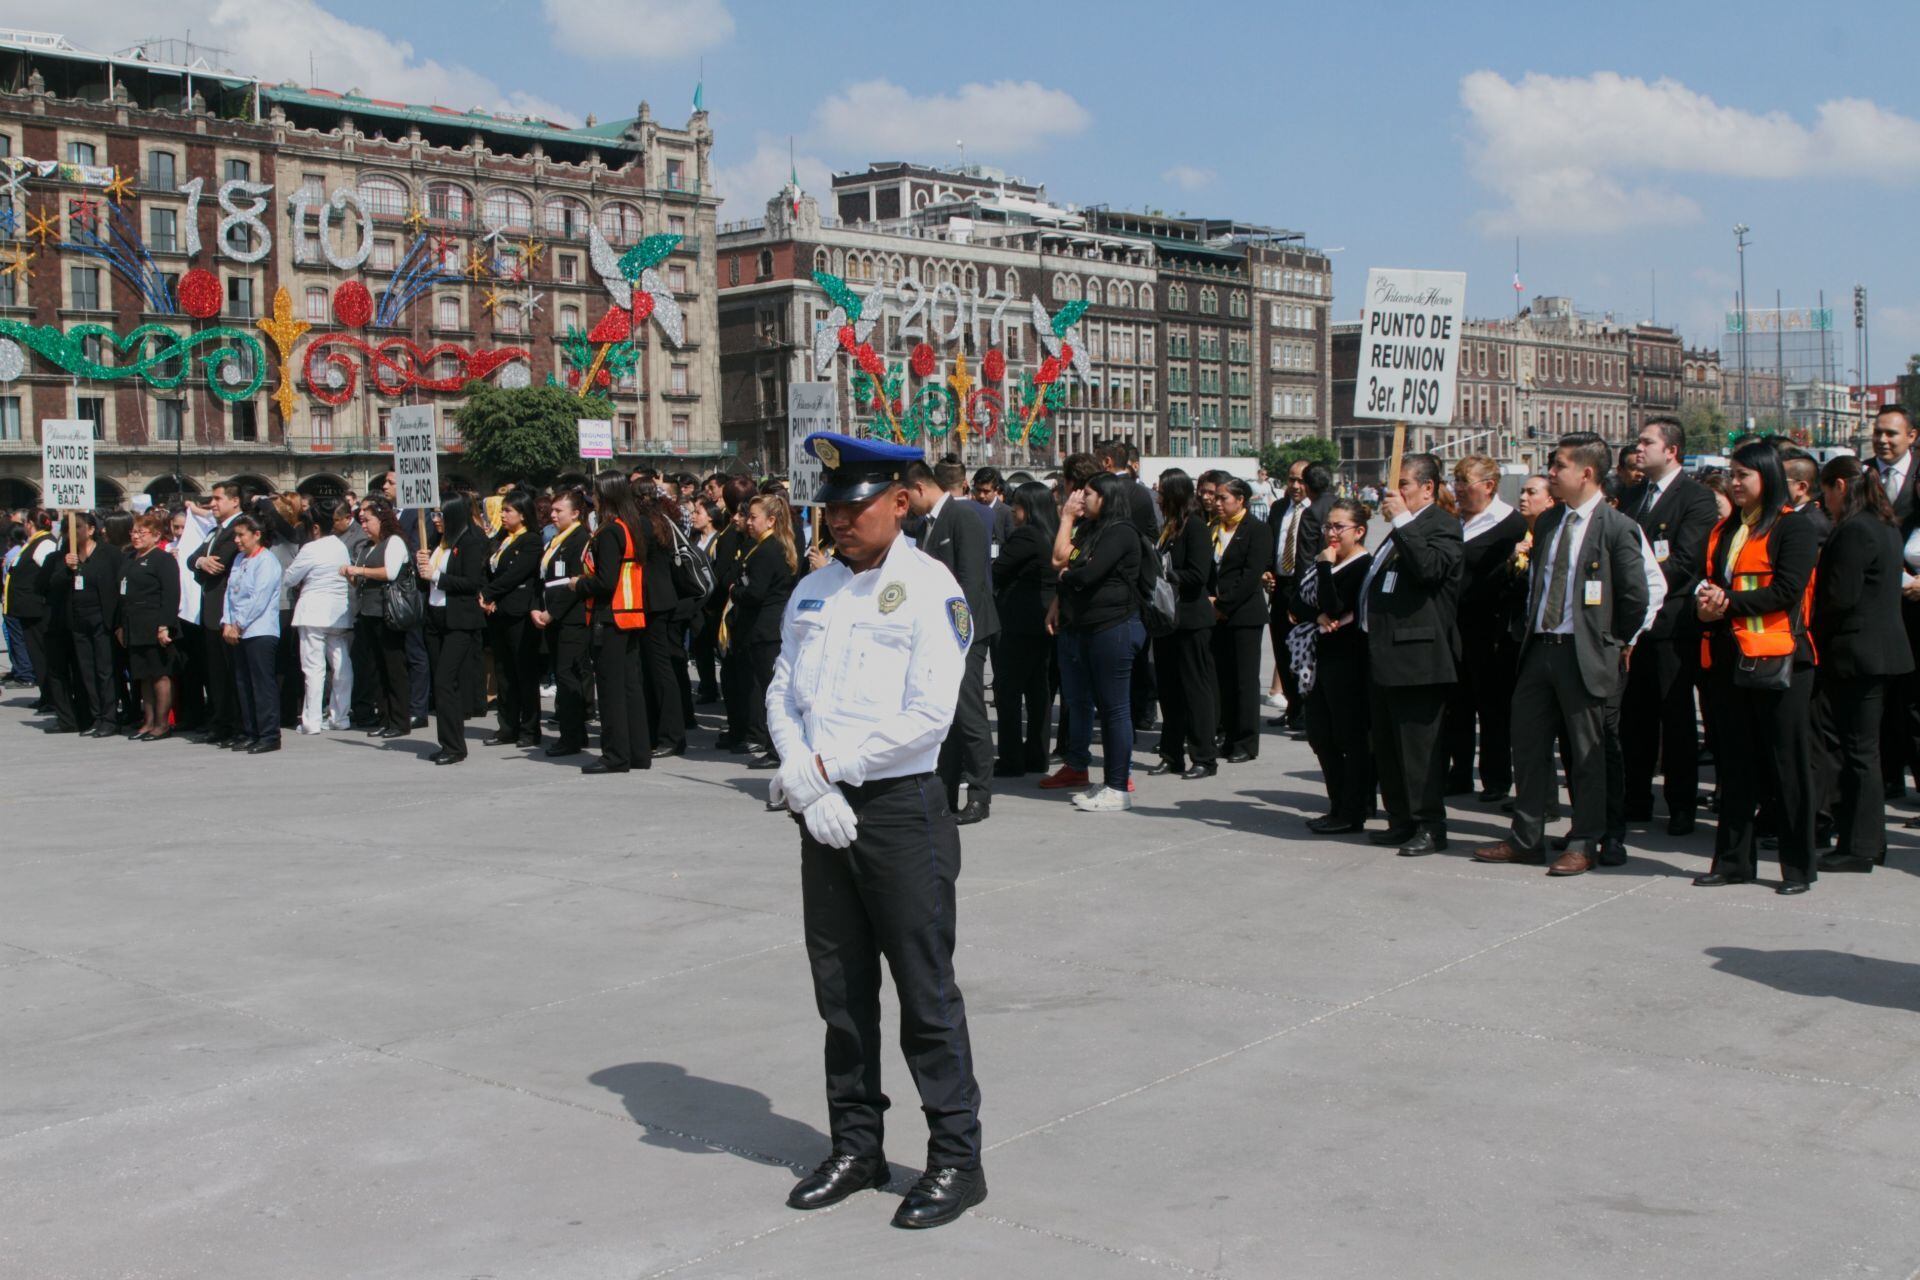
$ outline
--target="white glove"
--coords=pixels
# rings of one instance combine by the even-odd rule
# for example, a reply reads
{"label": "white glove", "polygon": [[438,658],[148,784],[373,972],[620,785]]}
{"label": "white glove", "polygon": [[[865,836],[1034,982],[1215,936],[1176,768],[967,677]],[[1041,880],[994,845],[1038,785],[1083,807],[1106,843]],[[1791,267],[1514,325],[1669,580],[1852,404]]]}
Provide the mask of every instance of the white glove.
{"label": "white glove", "polygon": [[780,778],[776,775],[770,785],[767,806],[768,811],[775,811],[786,807],[786,793]]}
{"label": "white glove", "polygon": [[781,763],[777,782],[786,799],[786,804],[795,814],[802,814],[817,800],[836,788],[821,773],[813,754],[796,752]]}
{"label": "white glove", "polygon": [[842,849],[850,847],[857,835],[857,821],[849,804],[837,787],[829,787],[828,792],[813,802],[805,811],[803,817],[808,831],[816,841],[831,848]]}

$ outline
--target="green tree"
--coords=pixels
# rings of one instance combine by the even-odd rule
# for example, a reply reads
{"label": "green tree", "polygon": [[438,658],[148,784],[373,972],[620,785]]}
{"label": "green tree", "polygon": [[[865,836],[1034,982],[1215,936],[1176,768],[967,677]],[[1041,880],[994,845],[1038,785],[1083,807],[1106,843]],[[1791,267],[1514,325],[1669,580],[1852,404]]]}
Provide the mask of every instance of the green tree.
{"label": "green tree", "polygon": [[466,460],[476,472],[494,482],[523,482],[544,486],[564,470],[579,468],[577,419],[612,419],[612,404],[602,395],[582,399],[564,387],[540,386],[504,389],[471,381],[464,390],[467,399],[454,417],[463,441]]}
{"label": "green tree", "polygon": [[1904,374],[1896,380],[1898,403],[1910,407],[1920,405],[1920,353],[1909,357]]}
{"label": "green tree", "polygon": [[1685,430],[1685,451],[1689,454],[1718,454],[1726,452],[1727,436],[1732,424],[1718,403],[1693,402],[1684,406],[1678,416]]}
{"label": "green tree", "polygon": [[1260,463],[1270,476],[1284,476],[1292,463],[1303,459],[1337,469],[1341,461],[1338,447],[1333,440],[1317,436],[1304,436],[1282,442],[1269,442],[1259,452]]}

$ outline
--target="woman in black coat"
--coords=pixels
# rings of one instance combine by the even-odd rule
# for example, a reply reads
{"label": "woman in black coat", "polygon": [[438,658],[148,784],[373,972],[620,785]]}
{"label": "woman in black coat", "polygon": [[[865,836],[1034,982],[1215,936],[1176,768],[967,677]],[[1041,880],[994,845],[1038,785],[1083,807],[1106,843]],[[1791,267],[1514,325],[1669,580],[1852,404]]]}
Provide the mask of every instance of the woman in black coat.
{"label": "woman in black coat", "polygon": [[606,775],[650,768],[651,758],[639,631],[619,625],[639,613],[642,600],[624,601],[621,586],[624,571],[629,564],[637,571],[644,565],[647,546],[645,525],[626,476],[606,472],[595,483],[595,507],[599,523],[578,576],[572,582],[576,593],[591,611],[590,632],[601,724],[601,759],[581,769],[585,775]]}
{"label": "woman in black coat", "polygon": [[468,757],[464,726],[472,694],[467,685],[475,678],[471,655],[481,647],[486,624],[479,597],[488,571],[489,543],[476,521],[476,507],[470,498],[458,497],[448,500],[440,514],[440,542],[436,550],[417,552],[418,576],[429,585],[424,614],[424,639],[428,648],[439,749],[430,758],[435,765],[457,764]]}
{"label": "woman in black coat", "polygon": [[1216,623],[1212,636],[1221,718],[1229,764],[1255,760],[1259,751],[1259,714],[1261,643],[1269,618],[1263,576],[1273,567],[1273,532],[1264,522],[1247,516],[1252,487],[1237,477],[1221,485],[1215,494],[1219,517],[1213,529],[1217,578],[1214,602]]}
{"label": "woman in black coat", "polygon": [[777,767],[779,762],[767,728],[766,696],[780,648],[783,613],[798,577],[799,558],[793,535],[790,508],[779,495],[759,495],[748,506],[746,529],[753,542],[733,591],[733,611],[728,623],[729,649],[744,651],[751,679],[748,708],[748,744],[758,752],[748,767],[758,769]]}
{"label": "woman in black coat", "polygon": [[1176,590],[1176,629],[1152,641],[1161,707],[1160,762],[1148,770],[1150,774],[1177,773],[1188,780],[1212,776],[1218,771],[1218,683],[1212,647],[1217,570],[1208,523],[1198,504],[1193,480],[1181,469],[1162,471],[1158,484],[1163,517],[1157,547]]}
{"label": "woman in black coat", "polygon": [[67,618],[79,691],[86,707],[75,704],[82,735],[100,738],[114,736],[116,711],[114,633],[118,623],[122,555],[104,538],[98,521],[89,515],[76,523],[78,542],[63,558],[64,577],[54,587],[69,599]]}
{"label": "woman in black coat", "polygon": [[496,693],[497,729],[482,745],[530,748],[539,744],[541,728],[540,674],[541,668],[539,634],[528,617],[536,602],[536,577],[542,548],[534,520],[532,494],[517,488],[505,495],[500,509],[501,529],[485,568],[479,606],[486,616],[489,648],[493,658]]}
{"label": "woman in black coat", "polygon": [[[1811,697],[1815,655],[1808,638],[1802,602],[1818,556],[1818,532],[1810,521],[1788,518],[1786,477],[1777,450],[1759,441],[1734,451],[1729,477],[1734,510],[1709,539],[1710,555],[1696,600],[1696,613],[1703,625],[1710,694],[1720,728],[1716,771],[1721,783],[1713,870],[1693,882],[1706,888],[1753,881],[1756,869],[1754,818],[1762,795],[1774,801],[1783,881],[1776,893],[1805,893],[1815,878],[1813,847],[1816,802],[1812,771]],[[1767,618],[1786,614],[1790,633],[1789,682],[1782,690],[1735,684],[1744,654],[1733,628],[1768,627]],[[1742,541],[1741,574],[1731,572],[1735,541]],[[1760,544],[1764,544],[1765,573],[1752,572]]]}
{"label": "woman in black coat", "polygon": [[990,564],[996,607],[1002,630],[993,642],[994,681],[998,718],[998,754],[995,776],[1020,776],[1028,771],[1046,773],[1051,695],[1048,670],[1054,646],[1046,625],[1047,609],[1054,599],[1057,577],[1050,564],[1057,525],[1056,503],[1050,486],[1034,481],[1017,486],[1006,498],[1014,526]]}
{"label": "woman in black coat", "polygon": [[687,710],[684,706],[680,684],[686,669],[684,646],[675,635],[684,622],[673,574],[675,539],[673,520],[664,501],[650,495],[636,501],[646,528],[647,547],[642,576],[643,601],[647,625],[640,633],[641,675],[647,687],[650,750],[655,758],[685,755]]}
{"label": "woman in black coat", "polygon": [[1838,774],[1833,809],[1837,845],[1818,862],[1822,871],[1868,872],[1886,860],[1885,801],[1880,764],[1880,729],[1887,683],[1914,670],[1914,662],[1901,617],[1902,539],[1878,473],[1848,454],[1829,461],[1821,472],[1822,500],[1833,527],[1821,552],[1816,578],[1812,630],[1819,666],[1816,696],[1828,709],[1838,747]]}
{"label": "woman in black coat", "polygon": [[1308,741],[1320,762],[1329,802],[1328,813],[1306,824],[1317,835],[1360,832],[1372,810],[1375,784],[1366,708],[1369,695],[1369,660],[1367,638],[1356,623],[1357,608],[1372,558],[1365,545],[1372,510],[1358,500],[1339,499],[1330,507],[1322,530],[1326,543],[1312,565],[1312,600],[1304,577],[1291,605],[1295,614],[1314,617],[1313,664],[1305,711]]}
{"label": "woman in black coat", "polygon": [[[715,749],[744,755],[752,750],[748,742],[749,706],[752,694],[751,670],[745,645],[732,643],[733,624],[726,617],[732,601],[732,595],[754,541],[745,531],[746,507],[755,492],[752,480],[740,475],[727,481],[723,489],[724,525],[715,541],[712,558],[717,586],[706,604],[720,658],[720,687],[727,724],[716,740]],[[724,621],[728,644],[718,645]]]}
{"label": "woman in black coat", "polygon": [[169,519],[164,513],[149,511],[137,517],[130,534],[131,555],[124,561],[120,588],[120,638],[127,651],[130,677],[139,684],[143,720],[132,736],[134,741],[153,742],[169,736],[174,677],[182,664],[180,652],[174,642],[179,626],[180,584],[178,562],[159,546],[169,531]]}

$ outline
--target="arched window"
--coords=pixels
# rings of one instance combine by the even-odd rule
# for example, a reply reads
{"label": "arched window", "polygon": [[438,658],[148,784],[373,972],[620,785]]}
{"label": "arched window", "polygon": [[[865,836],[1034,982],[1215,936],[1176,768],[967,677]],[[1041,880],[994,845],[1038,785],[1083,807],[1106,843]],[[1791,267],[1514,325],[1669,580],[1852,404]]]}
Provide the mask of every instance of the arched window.
{"label": "arched window", "polygon": [[1088,279],[1086,290],[1086,300],[1092,305],[1102,305],[1104,301],[1104,293],[1102,283],[1098,277]]}
{"label": "arched window", "polygon": [[305,291],[305,314],[308,321],[318,323],[324,323],[330,320],[330,296],[326,287],[310,286]]}
{"label": "arched window", "polygon": [[846,273],[845,257],[843,250],[835,249],[832,256],[832,274],[844,278]]}
{"label": "arched window", "polygon": [[520,334],[522,326],[522,309],[518,303],[504,303],[495,308],[495,330],[503,334]]}
{"label": "arched window", "polygon": [[429,219],[448,222],[465,222],[470,218],[473,207],[471,192],[461,184],[445,181],[437,181],[428,184],[426,189],[427,205],[426,212]]}
{"label": "arched window", "polygon": [[770,279],[774,272],[774,263],[773,256],[770,250],[764,249],[759,252],[757,263],[757,279]]}
{"label": "arched window", "polygon": [[584,201],[568,196],[554,196],[544,202],[543,210],[545,231],[549,236],[570,239],[585,237],[589,223],[589,210]]}
{"label": "arched window", "polygon": [[1142,283],[1139,288],[1138,300],[1141,308],[1148,310],[1152,310],[1154,306],[1154,292],[1152,284]]}
{"label": "arched window", "polygon": [[827,251],[823,248],[818,248],[814,254],[813,269],[819,272],[828,272],[830,268],[830,262]]}
{"label": "arched window", "polygon": [[1006,292],[1011,296],[1018,296],[1020,289],[1020,284],[1017,270],[1009,269],[1006,274],[1005,285]]}
{"label": "arched window", "polygon": [[1133,304],[1132,287],[1124,282],[1116,282],[1112,287],[1110,293],[1110,301],[1113,306],[1130,308]]}
{"label": "arched window", "polygon": [[461,325],[461,303],[458,297],[444,296],[437,299],[437,310],[436,314],[437,326],[442,329],[459,329]]}
{"label": "arched window", "polygon": [[966,288],[971,291],[978,289],[976,268],[970,265],[964,269],[964,283]]}
{"label": "arched window", "polygon": [[491,227],[509,230],[528,231],[532,229],[532,202],[526,195],[518,191],[504,188],[496,188],[487,194],[485,202],[485,221]]}
{"label": "arched window", "polygon": [[1169,286],[1169,309],[1184,311],[1187,309],[1188,302],[1186,286],[1180,284],[1174,284]]}
{"label": "arched window", "polygon": [[997,268],[989,266],[986,273],[987,291],[990,294],[996,291],[998,287],[998,273]]}
{"label": "arched window", "polygon": [[642,222],[640,209],[632,204],[614,200],[604,205],[600,212],[600,227],[603,234],[611,243],[621,245],[631,244],[642,238]]}
{"label": "arched window", "polygon": [[400,181],[387,176],[370,174],[362,177],[359,183],[359,194],[371,215],[403,216],[407,212],[408,190]]}
{"label": "arched window", "polygon": [[1067,296],[1065,278],[1064,274],[1056,273],[1052,281],[1052,292],[1056,301],[1065,301]]}

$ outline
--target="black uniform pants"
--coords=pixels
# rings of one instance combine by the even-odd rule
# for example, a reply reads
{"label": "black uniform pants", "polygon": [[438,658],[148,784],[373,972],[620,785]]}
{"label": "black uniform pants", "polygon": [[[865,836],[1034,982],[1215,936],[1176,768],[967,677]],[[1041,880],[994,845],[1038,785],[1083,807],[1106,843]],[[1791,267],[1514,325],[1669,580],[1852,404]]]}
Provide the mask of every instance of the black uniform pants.
{"label": "black uniform pants", "polygon": [[355,726],[377,727],[379,716],[380,661],[379,649],[372,629],[362,625],[363,619],[356,615],[350,639],[350,664],[352,675],[350,706],[350,721]]}
{"label": "black uniform pants", "polygon": [[942,744],[937,763],[937,772],[947,791],[949,804],[958,807],[959,785],[964,782],[968,789],[968,802],[990,797],[994,750],[991,728],[986,706],[985,669],[990,645],[976,641],[968,649],[953,722]]}
{"label": "black uniform pants", "polygon": [[1832,809],[1836,840],[1835,851],[1872,860],[1886,847],[1885,803],[1880,765],[1880,725],[1885,703],[1887,680],[1883,677],[1838,678],[1822,673],[1817,682],[1816,699],[1825,704],[1837,741]]}
{"label": "black uniform pants", "polygon": [[1049,715],[1052,698],[1048,675],[1054,639],[1044,633],[1015,635],[1003,634],[994,641],[993,660],[998,731],[998,765],[1001,769],[1047,772]]}
{"label": "black uniform pants", "polygon": [[[663,747],[678,750],[686,746],[686,712],[683,708],[680,686],[681,675],[676,674],[675,655],[680,647],[672,636],[677,625],[670,610],[647,611],[647,626],[640,630],[640,654],[646,690],[650,747]],[[685,660],[681,653],[678,664],[679,672],[684,674]],[[775,640],[776,657],[779,644]]]}
{"label": "black uniform pants", "polygon": [[689,628],[692,621],[697,621],[697,615],[690,616],[677,611],[667,628],[668,644],[668,660],[678,692],[678,703],[682,726],[677,745],[685,746],[687,728],[697,725],[695,709],[696,701],[688,658]]}
{"label": "black uniform pants", "polygon": [[496,688],[497,733],[499,737],[523,742],[540,740],[541,706],[539,684],[541,662],[538,631],[526,615],[512,616],[497,610],[488,620],[487,635],[493,659]]}
{"label": "black uniform pants", "polygon": [[1328,815],[1344,823],[1363,823],[1374,809],[1375,771],[1370,744],[1369,717],[1362,712],[1368,701],[1367,661],[1363,650],[1358,655],[1318,659],[1314,686],[1304,699],[1305,724],[1309,743],[1321,765],[1329,802]]}
{"label": "black uniform pants", "polygon": [[397,733],[408,732],[411,722],[411,694],[407,664],[406,633],[391,629],[382,616],[361,615],[356,618],[355,629],[370,655],[376,686],[375,704],[379,728]]}
{"label": "black uniform pants", "polygon": [[651,754],[639,632],[623,630],[610,624],[597,624],[591,631],[601,725],[601,760],[608,767],[651,768]]}
{"label": "black uniform pants", "polygon": [[752,700],[752,673],[747,640],[730,636],[729,649],[721,656],[720,677],[726,724],[724,736],[728,741],[745,744],[749,741],[749,707]]}
{"label": "black uniform pants", "polygon": [[1448,684],[1385,686],[1374,683],[1370,687],[1371,731],[1382,800],[1390,826],[1397,829],[1416,825],[1439,833],[1445,830],[1444,780],[1445,762],[1439,748]]}
{"label": "black uniform pants", "polygon": [[22,619],[25,643],[29,661],[41,698],[45,697],[47,678],[46,632],[48,620],[44,615],[36,618]]}
{"label": "black uniform pants", "polygon": [[718,617],[704,610],[693,621],[692,657],[698,676],[697,702],[713,702],[719,695],[717,635]]}
{"label": "black uniform pants", "polygon": [[559,743],[564,747],[575,748],[585,747],[587,738],[587,693],[592,674],[589,632],[584,626],[550,627],[547,632],[555,670],[555,710]]}
{"label": "black uniform pants", "polygon": [[1716,652],[1708,680],[1720,727],[1715,770],[1720,781],[1717,831],[1713,870],[1731,876],[1751,877],[1756,873],[1755,818],[1763,795],[1774,799],[1778,823],[1779,853],[1783,878],[1790,883],[1816,879],[1813,851],[1814,809],[1810,715],[1813,668],[1795,667],[1791,687],[1783,692],[1735,688],[1732,682],[1733,657]]}
{"label": "black uniform pants", "polygon": [[[1657,762],[1664,779],[1663,793],[1670,816],[1691,816],[1697,807],[1699,779],[1698,744],[1691,665],[1697,667],[1698,639],[1646,640],[1635,649],[1621,706],[1621,744],[1626,763],[1626,808],[1632,813],[1648,813],[1652,805],[1652,781]],[[1689,665],[1687,646],[1696,653]]]}
{"label": "black uniform pants", "polygon": [[1160,756],[1171,766],[1217,763],[1218,691],[1210,628],[1182,628],[1152,641],[1159,681],[1161,716]]}
{"label": "black uniform pants", "polygon": [[236,676],[234,666],[234,649],[226,643],[220,625],[202,626],[203,651],[205,658],[205,688],[207,709],[204,723],[209,736],[218,739],[230,739],[239,732]]}
{"label": "black uniform pants", "polygon": [[249,741],[272,744],[280,742],[280,684],[276,674],[276,666],[279,637],[262,636],[245,639],[231,647],[234,659],[235,691],[239,712],[239,734]]}
{"label": "black uniform pants", "polygon": [[1220,725],[1225,737],[1223,748],[1229,755],[1241,753],[1257,757],[1260,745],[1259,702],[1259,672],[1263,626],[1231,626],[1220,624],[1212,628],[1211,637],[1218,688]]}
{"label": "black uniform pants", "polygon": [[751,695],[748,706],[748,742],[769,754],[774,750],[768,725],[766,697],[774,672],[781,646],[779,640],[769,641],[753,641],[749,647],[748,659],[751,682]]}
{"label": "black uniform pants", "polygon": [[1448,762],[1446,784],[1448,792],[1473,790],[1475,748],[1477,744],[1480,787],[1496,794],[1507,791],[1512,783],[1511,704],[1517,671],[1518,647],[1501,629],[1470,630],[1463,627],[1460,681],[1452,687],[1443,725]]}
{"label": "black uniform pants", "polygon": [[[76,702],[76,710],[83,717],[91,717],[93,728],[108,728],[114,724],[116,707],[112,636],[101,619],[74,616],[71,624],[77,687],[84,704]],[[87,721],[83,718],[80,727],[87,728]]]}
{"label": "black uniform pants", "polygon": [[837,851],[803,833],[801,873],[805,935],[818,1011],[826,1024],[825,1067],[833,1151],[866,1157],[883,1151],[883,1115],[890,1104],[881,1087],[881,961],[883,956],[900,1002],[900,1043],[929,1124],[928,1167],[977,1168],[980,1162],[979,1090],[975,1080],[963,998],[954,977],[955,885],[962,861],[958,833],[939,780],[925,774],[841,788],[858,819],[858,834],[851,848]]}
{"label": "black uniform pants", "polygon": [[482,633],[476,630],[452,630],[445,625],[444,617],[436,618],[435,614],[445,611],[429,609],[423,638],[428,649],[433,683],[433,709],[439,746],[450,755],[464,758],[468,752],[464,731],[469,695],[467,684],[472,677],[468,657],[481,643]]}
{"label": "black uniform pants", "polygon": [[1305,703],[1300,692],[1298,675],[1290,665],[1286,638],[1294,625],[1284,603],[1285,591],[1278,591],[1270,599],[1271,616],[1267,627],[1275,660],[1276,674],[1286,705],[1283,718],[1289,730],[1304,725]]}

